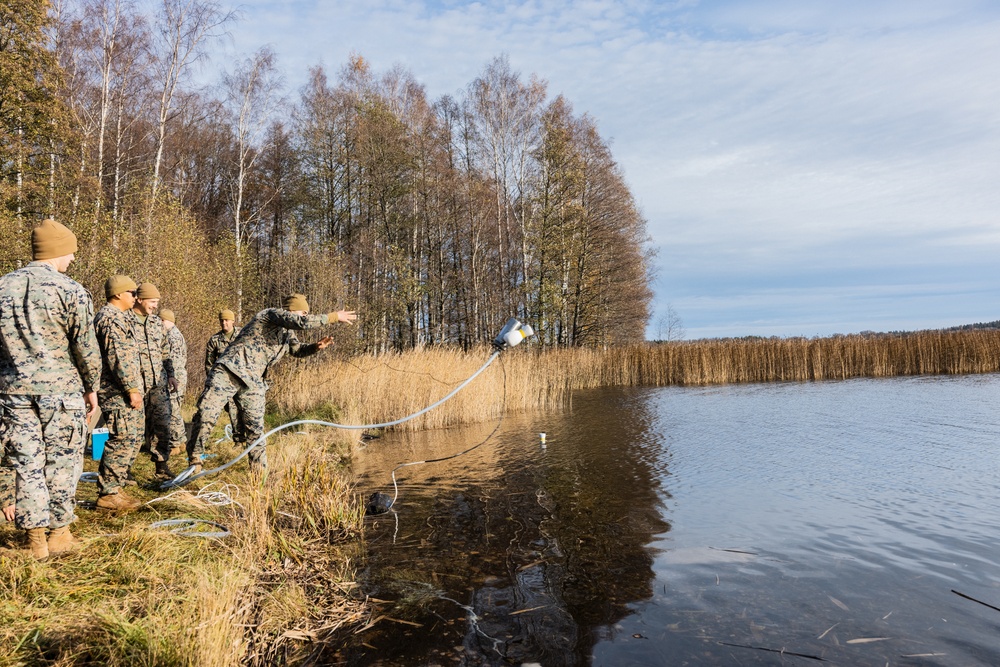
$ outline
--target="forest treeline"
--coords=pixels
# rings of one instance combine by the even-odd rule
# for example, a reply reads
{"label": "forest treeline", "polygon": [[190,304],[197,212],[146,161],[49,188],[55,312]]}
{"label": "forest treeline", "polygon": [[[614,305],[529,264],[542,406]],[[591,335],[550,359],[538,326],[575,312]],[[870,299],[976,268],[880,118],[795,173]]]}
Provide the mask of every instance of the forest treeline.
{"label": "forest treeline", "polygon": [[[292,291],[306,293],[318,311],[357,308],[360,324],[351,343],[357,350],[382,351],[444,342],[467,347],[491,338],[510,315],[532,322],[545,346],[599,346],[642,339],[650,302],[650,247],[643,218],[606,141],[592,121],[536,77],[523,78],[503,55],[484,65],[480,75],[457,94],[430,101],[413,74],[399,67],[378,73],[358,54],[334,73],[315,65],[298,91],[286,91],[276,55],[267,47],[228,63],[211,62],[239,13],[211,0],[55,0],[0,0],[0,270],[8,271],[30,259],[28,229],[50,215],[74,229],[82,245],[70,273],[102,300],[104,280],[116,271],[156,283],[196,350],[215,327],[214,315],[222,306],[235,309],[241,321]],[[226,66],[216,85],[195,85],[209,70]]]}

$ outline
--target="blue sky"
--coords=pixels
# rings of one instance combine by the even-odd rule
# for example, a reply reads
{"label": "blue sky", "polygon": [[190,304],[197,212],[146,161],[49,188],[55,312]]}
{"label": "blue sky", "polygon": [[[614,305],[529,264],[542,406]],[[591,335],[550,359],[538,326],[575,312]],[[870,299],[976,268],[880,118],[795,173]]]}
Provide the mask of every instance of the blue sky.
{"label": "blue sky", "polygon": [[1000,243],[1000,2],[941,0],[744,0],[728,2],[620,0],[545,1],[247,0],[226,53],[212,59],[217,68],[268,43],[275,50],[293,98],[311,65],[322,64],[334,74],[354,51],[382,72],[399,63],[423,83],[431,100],[464,89],[494,56],[506,53],[515,70],[547,80],[550,96],[565,94],[577,113],[589,113],[607,139],[648,222],[648,230],[658,250],[653,321],[647,333],[656,336],[656,316],[670,304],[683,321],[689,338],[753,335],[790,336],[929,328],[1000,319],[1000,276],[995,269]]}

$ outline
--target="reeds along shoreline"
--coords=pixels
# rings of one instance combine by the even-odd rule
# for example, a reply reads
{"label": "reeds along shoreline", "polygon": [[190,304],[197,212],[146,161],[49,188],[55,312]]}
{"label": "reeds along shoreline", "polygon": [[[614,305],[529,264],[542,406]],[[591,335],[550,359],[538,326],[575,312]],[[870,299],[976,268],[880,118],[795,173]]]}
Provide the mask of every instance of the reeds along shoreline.
{"label": "reeds along shoreline", "polygon": [[1000,371],[1000,330],[974,330],[970,331],[938,331],[901,334],[866,334],[834,336],[821,338],[748,338],[666,343],[608,351],[608,358],[603,366],[603,385],[698,385],[763,382],[834,380],[862,377],[884,377],[935,374],[974,374]]}
{"label": "reeds along shoreline", "polygon": [[[526,345],[504,352],[497,362],[441,408],[401,425],[402,429],[416,430],[496,419],[504,411],[542,410],[563,405],[575,390],[611,386],[678,386],[785,381],[807,381],[931,374],[968,374],[1000,371],[1000,329],[899,334],[863,334],[817,338],[743,338],[643,344],[597,350],[584,348],[541,350]],[[288,415],[312,413],[336,406],[336,418],[346,424],[379,423],[411,414],[436,401],[478,369],[491,353],[489,347],[468,352],[447,348],[425,348],[397,354],[365,355],[347,360],[307,361],[291,364],[276,381],[272,396],[280,413]]]}

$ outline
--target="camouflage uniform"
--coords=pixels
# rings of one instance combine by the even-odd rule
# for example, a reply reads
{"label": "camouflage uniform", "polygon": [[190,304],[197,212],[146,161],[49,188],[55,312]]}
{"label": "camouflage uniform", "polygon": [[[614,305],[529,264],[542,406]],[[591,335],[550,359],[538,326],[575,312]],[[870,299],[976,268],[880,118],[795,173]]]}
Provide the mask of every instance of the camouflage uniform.
{"label": "camouflage uniform", "polygon": [[101,372],[101,359],[94,333],[92,299],[83,287],[44,262],[33,262],[0,278],[0,438],[5,454],[5,464],[13,469],[16,500],[16,523],[21,529],[60,528],[74,521],[75,493],[83,462],[86,405],[82,394],[94,390]]}
{"label": "camouflage uniform", "polygon": [[[318,352],[318,344],[301,344],[292,330],[302,330],[320,327],[329,323],[328,315],[297,315],[279,308],[270,308],[259,312],[242,330],[213,366],[198,404],[187,449],[190,464],[199,463],[205,444],[226,402],[232,400],[243,413],[246,426],[242,445],[251,443],[263,435],[267,371],[287,352],[295,357],[306,357]],[[266,450],[260,446],[248,455],[252,464],[266,466]]]}
{"label": "camouflage uniform", "polygon": [[157,446],[149,451],[152,461],[168,461],[171,446],[170,425],[170,400],[168,392],[167,380],[174,375],[169,344],[161,318],[152,314],[144,317],[132,311],[136,318],[139,356],[144,388],[145,434],[144,442],[148,447],[155,436]]}
{"label": "camouflage uniform", "polygon": [[[211,336],[206,346],[205,368],[206,382],[206,388],[208,378],[215,363],[225,350],[240,333],[241,328],[235,326],[232,331],[227,334],[223,329]],[[225,408],[230,420],[234,442],[245,442],[245,420],[239,408],[234,401],[227,401]]]}
{"label": "camouflage uniform", "polygon": [[184,447],[186,443],[186,436],[181,408],[183,399],[186,392],[187,380],[186,362],[187,358],[187,345],[184,337],[176,325],[165,332],[169,347],[171,360],[173,365],[174,377],[177,383],[177,391],[169,393],[170,422],[169,420],[170,447]]}
{"label": "camouflage uniform", "polygon": [[110,433],[100,462],[98,486],[100,496],[118,493],[143,441],[145,420],[143,408],[133,409],[129,401],[129,391],[145,392],[140,363],[137,331],[138,321],[131,311],[123,311],[108,302],[97,314],[94,324],[104,363],[98,394],[99,404]]}
{"label": "camouflage uniform", "polygon": [[[15,474],[14,469],[0,463],[0,509],[15,504]],[[3,458],[2,450],[4,445],[0,444],[0,459]],[[0,431],[4,426],[0,421]]]}

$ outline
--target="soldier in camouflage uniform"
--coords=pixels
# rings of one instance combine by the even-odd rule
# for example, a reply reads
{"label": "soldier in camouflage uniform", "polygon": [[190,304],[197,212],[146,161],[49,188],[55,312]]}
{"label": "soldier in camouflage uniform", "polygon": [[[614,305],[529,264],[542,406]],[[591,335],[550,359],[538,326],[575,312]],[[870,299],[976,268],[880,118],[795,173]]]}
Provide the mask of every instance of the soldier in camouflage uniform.
{"label": "soldier in camouflage uniform", "polygon": [[[155,465],[157,478],[170,479],[174,477],[168,466],[170,451],[170,405],[169,392],[177,390],[169,344],[162,321],[156,314],[161,296],[155,285],[146,281],[139,285],[133,310],[137,323],[140,363],[145,393],[145,435],[144,442]],[[155,449],[150,446],[154,437],[156,441]]]}
{"label": "soldier in camouflage uniform", "polygon": [[[269,308],[257,313],[225,351],[214,365],[199,400],[187,449],[190,464],[199,472],[205,444],[226,402],[233,399],[246,418],[245,443],[252,443],[263,434],[264,426],[265,393],[268,387],[266,380],[268,371],[286,352],[295,357],[307,357],[330,345],[333,338],[326,337],[314,344],[301,344],[293,331],[315,328],[334,322],[352,323],[356,318],[354,311],[340,311],[317,315],[308,315],[309,307],[305,297],[299,293],[285,297],[282,308]],[[251,470],[261,470],[267,466],[265,447],[261,445],[249,454]]]}
{"label": "soldier in camouflage uniform", "polygon": [[15,518],[17,526],[26,531],[31,554],[38,559],[79,547],[80,543],[69,531],[74,515],[76,485],[81,474],[87,420],[97,409],[96,387],[101,373],[101,359],[94,333],[92,299],[83,287],[64,275],[77,250],[77,239],[68,228],[48,218],[32,231],[33,262],[0,278],[0,441],[3,445],[5,464],[14,471],[16,503]]}
{"label": "soldier in camouflage uniform", "polygon": [[145,421],[144,412],[144,398],[145,392],[140,364],[137,327],[138,323],[132,311],[137,290],[136,283],[126,276],[117,275],[109,278],[105,285],[107,303],[95,316],[95,328],[104,364],[98,391],[98,399],[109,430],[109,438],[105,445],[98,473],[98,508],[113,510],[129,510],[139,508],[140,502],[121,491],[129,470],[143,441]]}
{"label": "soldier in camouflage uniform", "polygon": [[186,447],[186,436],[182,413],[182,402],[186,392],[187,380],[186,364],[187,360],[187,347],[185,338],[176,325],[175,313],[169,309],[161,309],[160,315],[168,342],[176,386],[176,391],[170,391],[168,396],[169,400],[170,418],[169,425],[171,454]]}
{"label": "soldier in camouflage uniform", "polygon": [[[211,336],[206,346],[205,365],[206,384],[212,368],[218,359],[225,350],[240,333],[240,328],[235,326],[235,313],[227,308],[218,313],[221,330]],[[245,432],[244,419],[234,401],[230,400],[226,404],[225,408],[230,420],[234,442],[245,442]]]}

